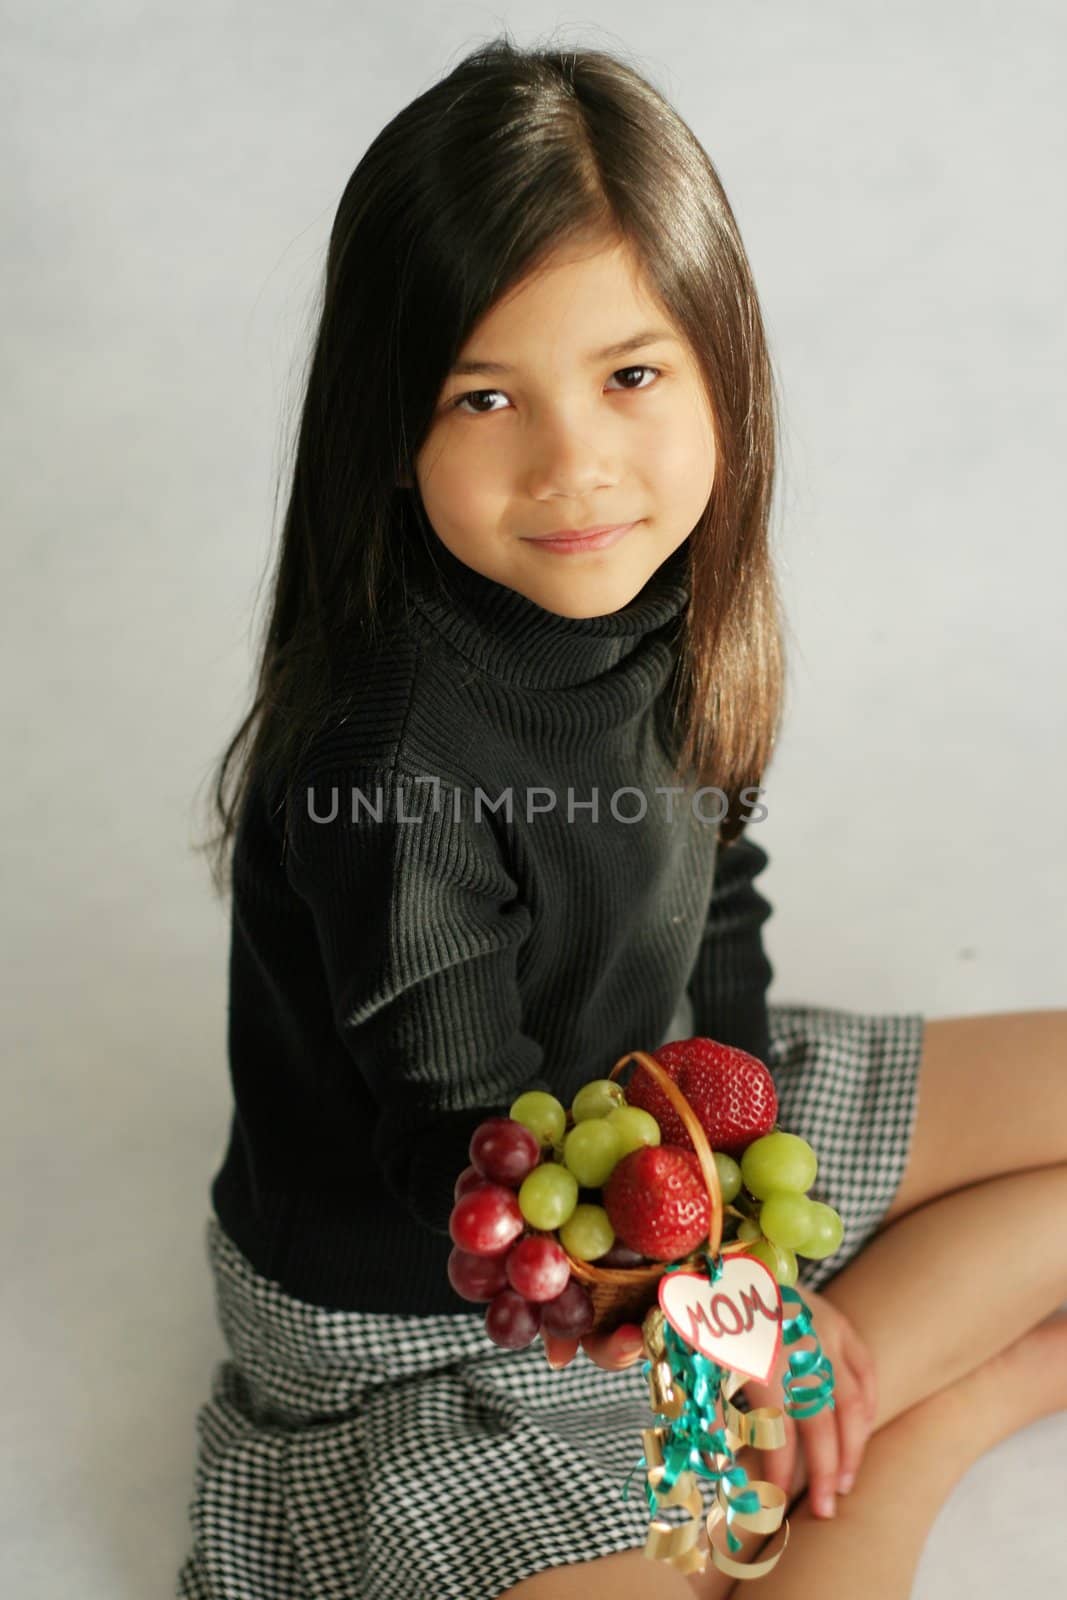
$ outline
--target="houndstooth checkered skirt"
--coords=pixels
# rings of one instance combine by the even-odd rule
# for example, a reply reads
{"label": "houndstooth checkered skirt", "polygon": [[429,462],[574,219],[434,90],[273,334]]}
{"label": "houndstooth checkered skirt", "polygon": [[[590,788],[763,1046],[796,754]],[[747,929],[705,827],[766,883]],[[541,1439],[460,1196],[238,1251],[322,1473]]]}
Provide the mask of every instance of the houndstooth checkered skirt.
{"label": "houndstooth checkered skirt", "polygon": [[[534,1572],[642,1546],[650,1520],[639,1470],[622,1489],[642,1454],[641,1430],[652,1422],[642,1364],[606,1373],[581,1354],[560,1372],[549,1369],[540,1339],[523,1351],[500,1350],[484,1334],[483,1313],[417,1317],[330,1310],[292,1298],[254,1270],[210,1214],[206,1234],[219,1320],[230,1354],[215,1369],[210,1397],[197,1412],[198,1451],[190,1513],[193,1541],[176,1581],[179,1600],[491,1600]],[[846,1224],[842,1247],[829,1261],[801,1261],[798,1288],[819,1289],[863,1247],[889,1206],[902,1178],[915,1121],[924,1019],[920,1014],[877,1015],[798,1005],[771,1005],[771,1059],[779,1097],[779,1125],[810,1140],[820,1157],[814,1195],[835,1206]],[[668,1038],[688,1037],[689,1021],[673,1018]]]}

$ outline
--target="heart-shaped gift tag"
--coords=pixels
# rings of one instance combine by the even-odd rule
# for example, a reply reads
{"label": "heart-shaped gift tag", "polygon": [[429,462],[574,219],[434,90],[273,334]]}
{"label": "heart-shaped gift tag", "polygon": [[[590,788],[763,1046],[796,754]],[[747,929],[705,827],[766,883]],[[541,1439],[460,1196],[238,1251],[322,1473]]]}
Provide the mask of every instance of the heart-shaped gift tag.
{"label": "heart-shaped gift tag", "polygon": [[764,1383],[774,1368],[782,1337],[782,1300],[777,1281],[765,1264],[741,1252],[721,1258],[722,1272],[713,1284],[706,1275],[695,1271],[666,1272],[659,1281],[658,1300],[667,1321],[687,1345],[722,1366]]}

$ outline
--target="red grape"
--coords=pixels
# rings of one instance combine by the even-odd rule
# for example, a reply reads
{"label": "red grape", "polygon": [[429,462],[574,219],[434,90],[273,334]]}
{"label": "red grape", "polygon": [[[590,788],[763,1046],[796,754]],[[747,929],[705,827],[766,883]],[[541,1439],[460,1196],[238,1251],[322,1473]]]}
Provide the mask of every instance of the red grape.
{"label": "red grape", "polygon": [[470,1159],[476,1169],[493,1182],[518,1188],[527,1175],[541,1160],[541,1145],[536,1135],[524,1125],[508,1117],[491,1117],[482,1122],[472,1136],[469,1148]]}
{"label": "red grape", "polygon": [[543,1302],[556,1299],[570,1281],[570,1263],[556,1240],[546,1234],[532,1233],[521,1239],[513,1246],[506,1259],[506,1274],[511,1286],[527,1300],[533,1302]]}
{"label": "red grape", "polygon": [[476,1255],[493,1256],[504,1253],[524,1230],[525,1224],[514,1190],[494,1183],[486,1183],[459,1198],[450,1215],[449,1230],[452,1241],[462,1249]]}
{"label": "red grape", "polygon": [[563,1291],[558,1297],[541,1305],[541,1327],[550,1334],[561,1337],[580,1337],[591,1330],[595,1317],[592,1301],[584,1286],[576,1279],[572,1277]]}
{"label": "red grape", "polygon": [[453,1197],[454,1201],[458,1201],[463,1195],[478,1187],[484,1186],[489,1180],[473,1165],[469,1165],[460,1174],[455,1183]]}
{"label": "red grape", "polygon": [[645,1257],[636,1251],[616,1240],[609,1250],[596,1259],[596,1267],[609,1267],[617,1269],[631,1268],[648,1264]]}
{"label": "red grape", "polygon": [[505,1288],[496,1295],[487,1307],[485,1325],[488,1336],[497,1345],[512,1349],[521,1349],[531,1344],[538,1333],[541,1323],[541,1307],[528,1303],[514,1288]]}
{"label": "red grape", "polygon": [[505,1255],[491,1257],[473,1254],[454,1246],[449,1256],[447,1268],[449,1279],[455,1291],[465,1300],[481,1302],[489,1301],[502,1289],[508,1287]]}

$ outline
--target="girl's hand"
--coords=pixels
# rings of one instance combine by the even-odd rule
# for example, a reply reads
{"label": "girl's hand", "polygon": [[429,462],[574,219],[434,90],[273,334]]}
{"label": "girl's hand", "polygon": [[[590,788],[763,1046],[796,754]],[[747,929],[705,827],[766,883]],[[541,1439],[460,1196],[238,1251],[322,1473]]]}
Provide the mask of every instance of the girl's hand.
{"label": "girl's hand", "polygon": [[542,1331],[541,1335],[549,1364],[557,1369],[569,1364],[574,1358],[580,1344],[590,1358],[604,1370],[615,1371],[630,1367],[643,1356],[643,1338],[641,1325],[624,1323],[607,1335],[586,1334],[583,1338],[561,1338]]}
{"label": "girl's hand", "polygon": [[[803,1292],[822,1351],[832,1364],[834,1376],[834,1410],[825,1405],[815,1416],[793,1420],[785,1411],[781,1379],[788,1372],[791,1353],[811,1348],[806,1339],[787,1347],[783,1340],[773,1372],[765,1384],[748,1379],[742,1387],[752,1406],[776,1406],[782,1410],[786,1437],[782,1448],[756,1451],[760,1465],[753,1474],[781,1488],[791,1498],[808,1483],[813,1510],[819,1516],[833,1516],[835,1492],[849,1492],[840,1479],[856,1476],[877,1412],[876,1373],[868,1348],[844,1313],[816,1292],[805,1288]],[[806,1379],[794,1390],[798,1400],[813,1387]],[[806,1469],[797,1452],[798,1435],[803,1447]]]}

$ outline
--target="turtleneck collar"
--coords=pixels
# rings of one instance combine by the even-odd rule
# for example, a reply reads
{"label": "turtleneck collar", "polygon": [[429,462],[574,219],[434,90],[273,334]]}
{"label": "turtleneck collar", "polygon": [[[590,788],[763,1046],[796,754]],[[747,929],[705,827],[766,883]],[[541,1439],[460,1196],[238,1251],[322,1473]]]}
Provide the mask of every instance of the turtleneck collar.
{"label": "turtleneck collar", "polygon": [[467,566],[431,531],[413,538],[416,556],[409,570],[413,602],[418,612],[468,660],[491,675],[530,688],[574,687],[610,672],[636,651],[642,639],[682,616],[690,596],[688,540],[666,559],[627,605],[607,615],[575,619],[561,616]]}

